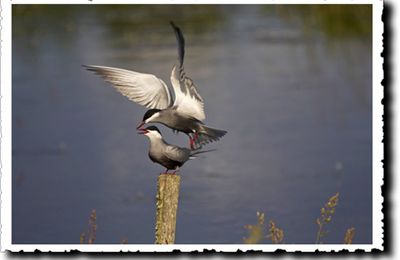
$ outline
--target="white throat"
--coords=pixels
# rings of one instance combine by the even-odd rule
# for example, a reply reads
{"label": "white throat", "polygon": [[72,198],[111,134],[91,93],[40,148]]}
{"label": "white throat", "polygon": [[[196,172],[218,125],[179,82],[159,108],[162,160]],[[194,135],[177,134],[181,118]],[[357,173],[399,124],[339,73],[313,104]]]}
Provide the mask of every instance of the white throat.
{"label": "white throat", "polygon": [[151,141],[158,141],[162,139],[162,136],[156,131],[149,131],[146,135],[150,140]]}

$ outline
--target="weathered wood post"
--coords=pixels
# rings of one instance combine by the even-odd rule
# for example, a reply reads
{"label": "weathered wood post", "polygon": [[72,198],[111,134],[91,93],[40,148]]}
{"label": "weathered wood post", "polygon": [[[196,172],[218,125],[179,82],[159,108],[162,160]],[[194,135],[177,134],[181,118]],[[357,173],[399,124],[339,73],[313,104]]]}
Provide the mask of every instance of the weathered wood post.
{"label": "weathered wood post", "polygon": [[180,176],[175,174],[160,174],[158,178],[158,183],[156,200],[156,206],[157,210],[156,217],[155,244],[173,244],[175,240],[176,218],[177,214],[179,193],[180,181]]}

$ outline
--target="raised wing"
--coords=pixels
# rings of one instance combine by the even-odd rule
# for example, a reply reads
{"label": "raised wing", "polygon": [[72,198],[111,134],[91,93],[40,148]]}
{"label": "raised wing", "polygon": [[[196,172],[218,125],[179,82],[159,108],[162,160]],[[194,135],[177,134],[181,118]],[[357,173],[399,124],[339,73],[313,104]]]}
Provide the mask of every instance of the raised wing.
{"label": "raised wing", "polygon": [[148,108],[164,109],[170,106],[172,103],[171,93],[166,85],[162,80],[151,74],[146,74],[123,69],[110,67],[91,65],[83,65],[87,70],[92,71],[101,76],[106,81],[112,84],[115,89],[130,100],[135,102]]}
{"label": "raised wing", "polygon": [[205,118],[204,107],[204,103],[202,98],[198,92],[192,80],[185,76],[183,69],[179,69],[174,65],[171,75],[171,83],[172,83],[175,95],[175,100],[173,105],[176,109],[178,111],[189,116],[196,118],[198,120],[203,121]]}
{"label": "raised wing", "polygon": [[185,51],[184,46],[185,42],[181,31],[175,24],[171,22],[173,28],[177,39],[178,47],[178,53],[179,67],[175,66],[173,67],[171,75],[171,83],[172,83],[175,95],[175,100],[173,106],[180,112],[187,115],[195,118],[201,121],[205,119],[204,107],[204,103],[202,98],[198,92],[193,82],[190,78],[185,75],[183,64]]}
{"label": "raised wing", "polygon": [[185,49],[184,50],[185,43],[184,38],[182,32],[179,27],[178,27],[171,21],[170,23],[174,30],[176,37],[178,45],[178,55],[179,59],[180,67],[183,67],[183,63],[184,59]]}

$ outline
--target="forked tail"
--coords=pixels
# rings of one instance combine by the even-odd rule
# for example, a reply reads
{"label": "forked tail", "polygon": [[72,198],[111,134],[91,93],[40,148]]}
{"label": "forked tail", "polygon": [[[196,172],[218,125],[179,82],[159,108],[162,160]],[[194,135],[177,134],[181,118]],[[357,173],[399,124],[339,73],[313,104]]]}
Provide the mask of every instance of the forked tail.
{"label": "forked tail", "polygon": [[199,154],[205,153],[209,152],[216,151],[216,149],[209,149],[211,150],[207,150],[197,151],[199,150],[193,151],[191,153],[189,159],[193,159],[197,158]]}
{"label": "forked tail", "polygon": [[213,128],[203,125],[201,125],[198,134],[197,138],[195,138],[195,143],[200,146],[216,141],[217,141],[224,136],[227,132],[227,131],[217,129]]}

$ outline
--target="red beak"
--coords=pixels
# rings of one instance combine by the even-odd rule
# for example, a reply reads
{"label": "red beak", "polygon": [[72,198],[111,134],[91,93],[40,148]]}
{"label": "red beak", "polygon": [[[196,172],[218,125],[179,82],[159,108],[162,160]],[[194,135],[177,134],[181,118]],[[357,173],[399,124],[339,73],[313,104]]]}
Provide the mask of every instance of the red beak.
{"label": "red beak", "polygon": [[137,133],[142,135],[147,133],[149,132],[145,129],[138,129],[138,132]]}
{"label": "red beak", "polygon": [[143,121],[141,122],[140,122],[136,129],[139,130],[141,130],[141,127],[146,123]]}

